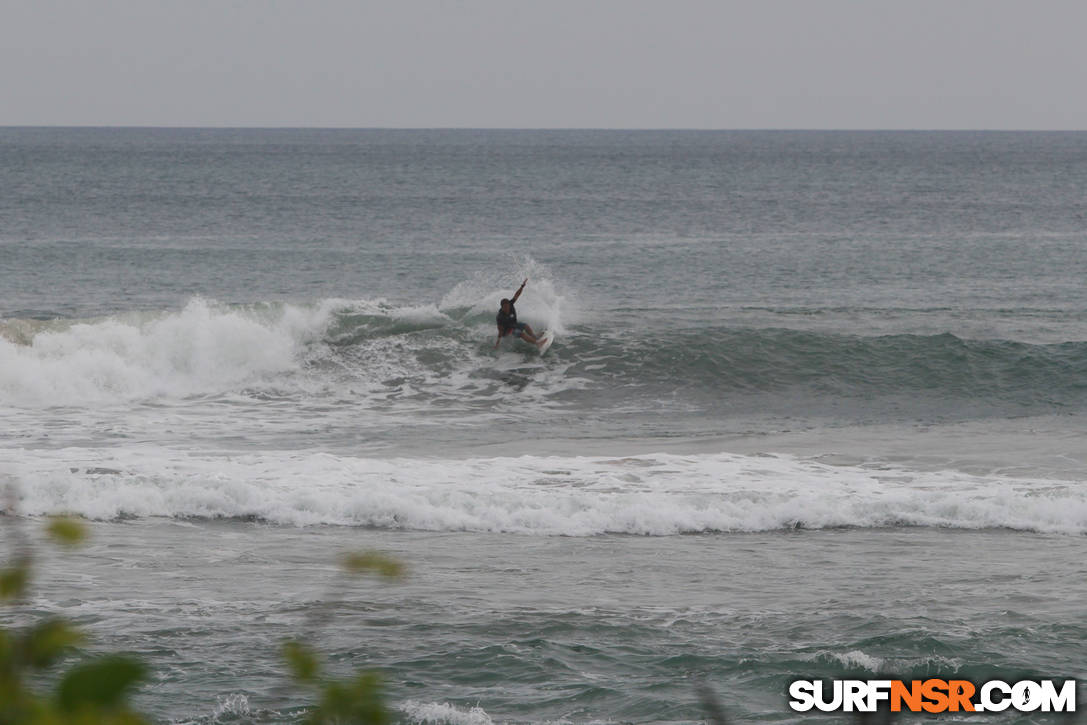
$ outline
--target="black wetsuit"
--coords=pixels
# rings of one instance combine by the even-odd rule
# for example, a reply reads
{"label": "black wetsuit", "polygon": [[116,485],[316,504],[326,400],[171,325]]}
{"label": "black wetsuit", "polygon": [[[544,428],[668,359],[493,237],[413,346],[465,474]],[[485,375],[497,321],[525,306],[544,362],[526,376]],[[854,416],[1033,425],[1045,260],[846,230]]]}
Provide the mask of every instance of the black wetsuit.
{"label": "black wetsuit", "polygon": [[509,305],[510,312],[508,314],[500,309],[496,317],[497,326],[502,330],[502,335],[504,336],[517,329],[518,326],[516,310],[512,301]]}

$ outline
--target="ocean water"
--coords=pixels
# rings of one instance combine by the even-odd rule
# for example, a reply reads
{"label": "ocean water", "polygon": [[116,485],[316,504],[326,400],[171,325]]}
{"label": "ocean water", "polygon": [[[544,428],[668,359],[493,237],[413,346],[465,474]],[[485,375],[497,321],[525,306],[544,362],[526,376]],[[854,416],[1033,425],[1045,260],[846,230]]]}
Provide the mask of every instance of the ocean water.
{"label": "ocean water", "polygon": [[[1087,678],[1087,133],[253,130],[0,128],[0,477],[16,514],[2,519],[5,553],[47,513],[75,513],[90,520],[91,541],[75,553],[40,546],[33,598],[0,616],[8,624],[51,611],[73,617],[95,636],[90,649],[135,652],[153,671],[135,701],[162,723],[301,722],[308,698],[290,687],[277,653],[282,638],[303,634],[326,653],[333,672],[379,667],[402,723],[685,723],[705,720],[697,683],[709,685],[733,721],[843,721],[788,710],[790,680],[841,677]],[[518,317],[558,336],[546,357],[517,341],[494,347],[497,304],[527,278]],[[389,551],[409,567],[404,582],[343,581],[337,556],[360,548]],[[1045,722],[1038,713],[996,720]]]}

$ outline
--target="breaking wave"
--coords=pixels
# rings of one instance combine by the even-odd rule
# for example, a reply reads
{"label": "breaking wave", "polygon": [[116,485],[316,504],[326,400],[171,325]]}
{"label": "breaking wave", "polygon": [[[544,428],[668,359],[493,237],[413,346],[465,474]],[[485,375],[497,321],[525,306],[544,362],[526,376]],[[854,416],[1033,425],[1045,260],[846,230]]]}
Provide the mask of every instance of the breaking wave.
{"label": "breaking wave", "polygon": [[[495,368],[493,312],[502,293],[479,280],[457,286],[437,305],[402,306],[382,300],[327,300],[307,305],[276,303],[228,306],[196,298],[179,311],[123,314],[94,320],[7,320],[0,323],[0,404],[22,407],[90,405],[119,401],[211,395],[257,389],[318,394],[345,379],[379,387],[387,380],[441,381]],[[519,305],[522,320],[561,333],[551,357],[569,367],[568,376],[602,391],[649,389],[655,395],[680,390],[715,397],[761,395],[864,400],[899,397],[942,403],[949,398],[1029,412],[1052,411],[1087,406],[1087,342],[1036,344],[1004,340],[971,340],[949,334],[864,336],[770,328],[735,328],[723,323],[692,328],[625,330],[577,324],[577,309],[545,282],[539,284],[532,304]],[[529,353],[513,344],[499,354]]]}

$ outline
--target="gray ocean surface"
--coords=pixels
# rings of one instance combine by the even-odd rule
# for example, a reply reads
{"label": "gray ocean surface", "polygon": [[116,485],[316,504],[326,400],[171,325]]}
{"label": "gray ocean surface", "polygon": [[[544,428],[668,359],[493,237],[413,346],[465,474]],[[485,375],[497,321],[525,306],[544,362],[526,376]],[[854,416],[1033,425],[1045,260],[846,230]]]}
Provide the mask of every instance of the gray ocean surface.
{"label": "gray ocean surface", "polygon": [[[125,650],[144,658],[153,674],[135,701],[162,723],[301,722],[308,698],[289,687],[278,653],[283,638],[306,631],[337,673],[380,667],[399,721],[459,725],[502,723],[685,723],[705,720],[695,683],[710,685],[735,721],[820,722],[847,718],[790,712],[788,682],[826,677],[1087,678],[1087,133],[277,130],[0,128],[0,485],[12,490],[18,515],[2,519],[5,552],[46,513],[76,513],[92,521],[90,544],[71,554],[41,546],[33,599],[0,615],[6,624],[46,612],[72,616],[96,637],[89,650]],[[527,278],[518,318],[558,338],[545,357],[516,340],[494,349],[497,304]],[[359,548],[391,552],[410,568],[404,583],[341,582],[336,557]],[[1037,713],[997,717],[1000,722],[1059,721]]]}

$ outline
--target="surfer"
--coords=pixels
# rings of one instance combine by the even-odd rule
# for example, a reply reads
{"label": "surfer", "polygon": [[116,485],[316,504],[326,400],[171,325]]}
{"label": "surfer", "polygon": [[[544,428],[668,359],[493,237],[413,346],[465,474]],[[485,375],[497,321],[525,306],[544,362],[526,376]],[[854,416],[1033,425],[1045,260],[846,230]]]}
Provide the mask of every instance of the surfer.
{"label": "surfer", "polygon": [[530,326],[525,323],[518,323],[515,307],[515,303],[527,283],[527,277],[511,298],[502,298],[501,303],[501,308],[496,317],[498,332],[495,348],[498,347],[503,337],[510,335],[520,338],[527,342],[540,346],[543,341],[541,337],[536,335]]}

